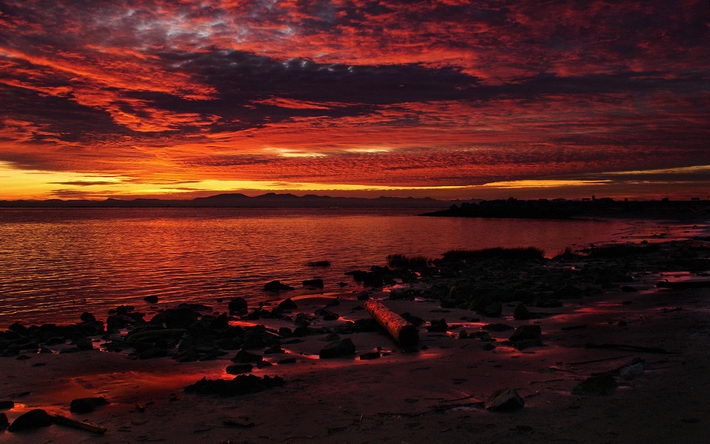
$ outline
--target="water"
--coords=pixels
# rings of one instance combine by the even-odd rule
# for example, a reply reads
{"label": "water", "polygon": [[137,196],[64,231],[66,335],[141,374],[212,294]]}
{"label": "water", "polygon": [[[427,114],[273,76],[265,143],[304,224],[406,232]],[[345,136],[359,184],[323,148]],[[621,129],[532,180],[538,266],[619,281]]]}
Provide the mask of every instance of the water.
{"label": "water", "polygon": [[[143,312],[156,311],[142,300],[147,296],[159,296],[159,307],[173,306],[180,302],[200,302],[222,311],[230,297],[241,296],[255,303],[270,298],[261,289],[266,282],[277,279],[297,287],[305,279],[323,277],[326,291],[339,291],[338,282],[349,283],[344,291],[353,291],[355,285],[344,272],[376,264],[384,265],[388,254],[398,253],[436,257],[451,249],[469,249],[537,246],[553,256],[568,247],[622,238],[633,232],[627,222],[591,221],[532,221],[508,219],[476,219],[432,218],[416,216],[416,210],[383,212],[329,210],[278,210],[143,208],[135,209],[0,209],[0,329],[18,321],[25,323],[75,322],[84,310],[104,319],[109,309],[122,304],[134,305]],[[333,264],[327,269],[307,267],[307,261],[328,260]]]}

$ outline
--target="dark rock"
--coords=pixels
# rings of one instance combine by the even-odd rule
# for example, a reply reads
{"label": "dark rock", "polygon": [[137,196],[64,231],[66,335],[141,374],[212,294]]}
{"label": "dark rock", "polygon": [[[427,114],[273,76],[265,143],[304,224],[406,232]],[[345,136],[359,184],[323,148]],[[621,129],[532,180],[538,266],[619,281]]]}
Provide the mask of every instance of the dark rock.
{"label": "dark rock", "polygon": [[618,385],[616,381],[612,375],[605,373],[606,374],[595,375],[591,376],[577,385],[573,390],[573,394],[584,394],[607,395],[612,393]]}
{"label": "dark rock", "polygon": [[246,363],[243,364],[238,364],[230,365],[226,367],[226,372],[229,374],[236,375],[246,373],[250,373],[254,367],[250,364]]}
{"label": "dark rock", "polygon": [[14,401],[9,400],[7,401],[0,401],[0,410],[5,410],[14,408]]}
{"label": "dark rock", "polygon": [[280,327],[278,331],[278,334],[284,338],[287,338],[292,336],[293,335],[293,331],[290,328],[286,327]]}
{"label": "dark rock", "polygon": [[159,300],[158,296],[146,296],[145,298],[144,296],[144,301],[145,301],[150,304],[156,304]]}
{"label": "dark rock", "polygon": [[231,299],[228,305],[229,315],[245,315],[248,311],[248,304],[246,300],[241,297]]}
{"label": "dark rock", "polygon": [[626,380],[633,379],[640,376],[645,372],[646,364],[644,360],[640,358],[634,358],[631,363],[625,365],[617,369],[616,372],[622,378]]}
{"label": "dark rock", "polygon": [[360,360],[371,360],[378,359],[381,357],[381,353],[376,351],[374,352],[370,352],[361,354],[359,357]]}
{"label": "dark rock", "polygon": [[541,327],[538,325],[524,325],[516,328],[509,339],[510,343],[516,348],[521,350],[531,346],[542,346],[542,338]]}
{"label": "dark rock", "polygon": [[323,289],[324,287],[324,283],[323,279],[317,278],[313,278],[315,279],[304,280],[302,283],[303,286],[308,288],[319,289]]}
{"label": "dark rock", "polygon": [[189,307],[177,307],[179,308],[170,309],[163,311],[165,328],[172,329],[187,328],[195,322],[200,316],[198,312]]}
{"label": "dark rock", "polygon": [[207,395],[232,396],[259,392],[274,387],[282,386],[284,383],[283,379],[277,376],[273,377],[265,376],[262,378],[252,375],[240,375],[231,380],[218,379],[216,380],[210,380],[203,378],[199,381],[189,386],[185,387],[184,391],[187,393],[193,393]]}
{"label": "dark rock", "polygon": [[289,291],[294,289],[294,288],[288,285],[284,284],[277,280],[274,280],[264,285],[263,290],[269,292],[275,292],[277,293],[283,291]]}
{"label": "dark rock", "polygon": [[5,413],[0,413],[0,432],[1,432],[8,428],[9,424],[8,418],[7,417]]}
{"label": "dark rock", "polygon": [[515,320],[529,320],[534,318],[534,316],[528,309],[524,304],[518,304],[514,310],[513,316]]}
{"label": "dark rock", "polygon": [[85,337],[81,337],[79,338],[75,338],[73,342],[76,346],[78,350],[85,351],[93,350],[93,344],[90,338]]}
{"label": "dark rock", "polygon": [[380,326],[375,319],[371,318],[366,318],[360,319],[355,320],[353,328],[354,332],[374,332],[379,330]]}
{"label": "dark rock", "polygon": [[485,351],[491,351],[495,349],[496,347],[496,345],[494,343],[490,342],[486,342],[480,347]]}
{"label": "dark rock", "polygon": [[490,317],[499,317],[502,315],[502,311],[503,307],[501,301],[493,301],[483,306],[484,307],[480,310],[483,315]]}
{"label": "dark rock", "polygon": [[70,404],[70,411],[74,413],[89,413],[93,411],[98,407],[108,404],[108,401],[103,397],[89,397],[85,398],[80,398],[72,400]]}
{"label": "dark rock", "polygon": [[275,310],[274,308],[274,313],[278,313],[289,312],[293,311],[297,309],[297,305],[291,298],[287,298],[279,303]]}
{"label": "dark rock", "polygon": [[322,308],[324,309],[320,309],[316,310],[315,314],[322,317],[322,319],[328,321],[336,320],[340,317],[339,316],[338,314],[329,310]]}
{"label": "dark rock", "polygon": [[236,354],[234,358],[232,358],[232,362],[239,363],[257,363],[263,361],[263,356],[250,352],[246,350],[242,349]]}
{"label": "dark rock", "polygon": [[18,432],[37,429],[37,428],[46,427],[53,423],[52,417],[44,410],[40,409],[35,409],[27,412],[15,419],[8,429],[11,432]]}
{"label": "dark rock", "polygon": [[402,318],[416,327],[419,327],[425,323],[424,319],[421,318],[417,316],[413,315],[408,312],[406,312],[401,314]]}
{"label": "dark rock", "polygon": [[522,397],[518,394],[516,390],[512,388],[507,388],[495,392],[484,405],[487,410],[499,412],[508,412],[518,410],[523,408],[525,403]]}
{"label": "dark rock", "polygon": [[512,330],[513,328],[512,326],[505,324],[497,323],[493,323],[491,324],[487,324],[482,327],[483,330],[496,332],[500,332]]}
{"label": "dark rock", "polygon": [[319,260],[317,261],[311,261],[307,263],[307,266],[312,267],[329,267],[331,266],[331,262],[327,260]]}
{"label": "dark rock", "polygon": [[354,344],[350,338],[346,338],[338,341],[334,341],[326,345],[319,353],[320,359],[326,359],[343,357],[347,357],[351,356],[355,354],[356,348]]}
{"label": "dark rock", "polygon": [[88,312],[83,312],[80,316],[80,320],[84,322],[96,322],[97,320],[94,315]]}
{"label": "dark rock", "polygon": [[265,351],[264,349],[264,354],[279,354],[284,353],[284,351],[281,347],[280,344],[274,344],[266,349]]}
{"label": "dark rock", "polygon": [[446,319],[441,319],[439,320],[434,320],[430,321],[430,325],[426,328],[430,332],[446,332],[448,329],[448,325],[445,320]]}
{"label": "dark rock", "polygon": [[277,362],[278,365],[282,365],[293,364],[297,362],[297,359],[294,357],[287,357],[289,358],[284,358],[278,361]]}

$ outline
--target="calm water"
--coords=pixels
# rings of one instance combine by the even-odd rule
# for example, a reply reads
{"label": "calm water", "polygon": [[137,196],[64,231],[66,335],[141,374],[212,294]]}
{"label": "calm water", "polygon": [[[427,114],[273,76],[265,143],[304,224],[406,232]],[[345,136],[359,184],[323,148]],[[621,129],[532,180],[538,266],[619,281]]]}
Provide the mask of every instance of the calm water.
{"label": "calm water", "polygon": [[[160,209],[110,209],[32,210],[1,209],[0,214],[0,329],[13,323],[75,322],[84,310],[104,319],[107,310],[121,304],[130,304],[147,313],[156,310],[143,301],[144,296],[154,295],[160,297],[159,308],[186,301],[203,303],[222,311],[227,304],[216,300],[242,296],[254,302],[268,298],[261,290],[264,283],[275,279],[299,287],[302,280],[320,276],[325,279],[325,291],[336,291],[341,280],[349,284],[346,290],[355,288],[345,271],[377,265],[385,265],[387,254],[398,253],[436,257],[451,249],[477,249],[491,247],[538,246],[552,256],[566,247],[622,238],[633,231],[627,222],[579,221],[540,221],[431,218],[415,216],[416,211],[385,214],[328,210]],[[305,265],[311,260],[329,260],[333,265],[327,269],[314,269]]]}

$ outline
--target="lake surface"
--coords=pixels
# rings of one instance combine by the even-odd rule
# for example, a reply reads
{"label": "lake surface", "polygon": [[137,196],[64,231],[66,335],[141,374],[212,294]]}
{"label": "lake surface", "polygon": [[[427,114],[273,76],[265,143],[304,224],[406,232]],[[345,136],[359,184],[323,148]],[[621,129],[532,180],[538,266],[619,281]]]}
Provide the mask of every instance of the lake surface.
{"label": "lake surface", "polygon": [[[436,218],[416,216],[417,211],[316,210],[202,209],[181,208],[135,209],[104,208],[100,209],[0,209],[0,329],[17,321],[29,324],[75,322],[85,310],[104,320],[108,310],[122,304],[135,305],[136,309],[147,313],[182,302],[199,302],[224,312],[229,298],[241,296],[254,303],[275,298],[261,291],[265,283],[276,279],[299,288],[303,280],[321,276],[325,282],[325,292],[341,291],[338,282],[348,283],[342,291],[354,291],[357,286],[344,272],[385,264],[387,255],[397,253],[438,257],[447,250],[537,246],[551,256],[563,251],[567,246],[580,247],[590,243],[657,235],[670,230],[683,231],[686,227],[666,227],[650,222],[612,221],[574,221]],[[330,268],[311,268],[306,263],[316,260],[329,260]],[[150,306],[142,299],[147,296],[159,296],[159,304]]]}

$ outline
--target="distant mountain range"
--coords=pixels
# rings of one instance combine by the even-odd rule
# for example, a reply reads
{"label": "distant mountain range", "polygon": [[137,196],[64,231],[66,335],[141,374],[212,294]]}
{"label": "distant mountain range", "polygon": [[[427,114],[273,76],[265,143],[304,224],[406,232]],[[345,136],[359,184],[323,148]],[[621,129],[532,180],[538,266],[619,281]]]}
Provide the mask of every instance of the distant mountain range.
{"label": "distant mountain range", "polygon": [[189,200],[137,199],[124,200],[111,198],[99,201],[93,200],[59,200],[61,199],[0,201],[0,207],[9,208],[148,208],[152,207],[199,208],[207,207],[216,208],[407,208],[440,209],[449,207],[453,202],[426,198],[409,198],[389,197],[367,198],[334,197],[315,195],[298,196],[291,194],[269,193],[253,197],[238,193],[230,193],[198,198]]}

